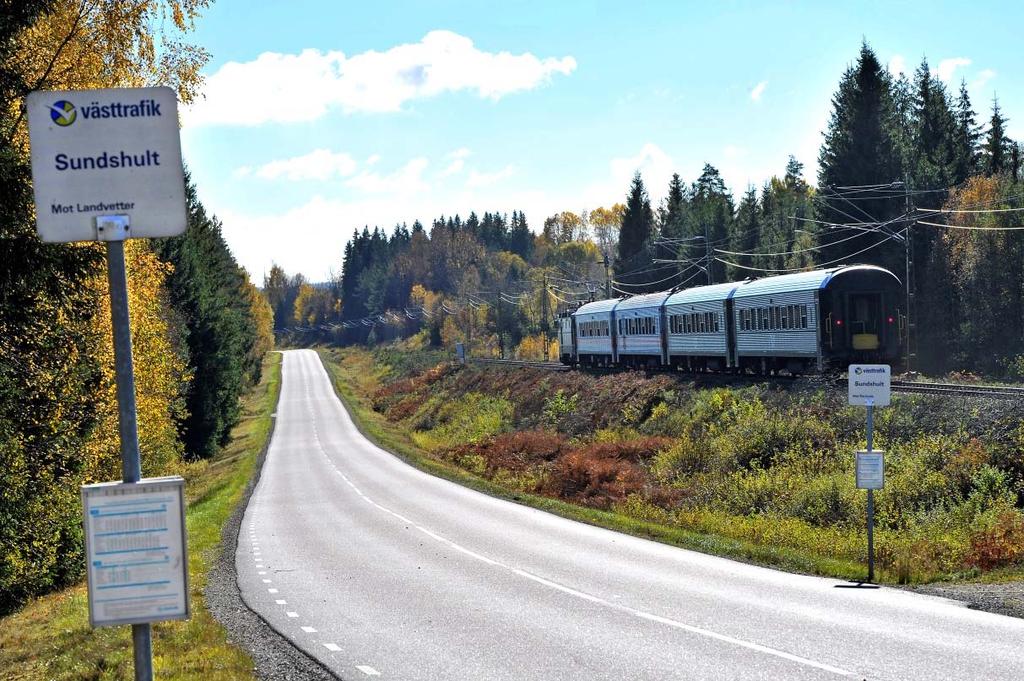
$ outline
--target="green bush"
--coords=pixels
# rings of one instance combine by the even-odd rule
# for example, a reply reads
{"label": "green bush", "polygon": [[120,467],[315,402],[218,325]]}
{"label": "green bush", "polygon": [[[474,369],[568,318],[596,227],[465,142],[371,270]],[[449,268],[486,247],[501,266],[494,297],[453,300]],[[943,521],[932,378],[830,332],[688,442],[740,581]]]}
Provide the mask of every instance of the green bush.
{"label": "green bush", "polygon": [[510,429],[513,410],[512,404],[505,398],[487,396],[479,393],[467,393],[459,399],[446,401],[440,406],[434,418],[436,425],[428,430],[416,432],[412,435],[419,445],[431,451],[464,443],[476,444],[491,436]]}

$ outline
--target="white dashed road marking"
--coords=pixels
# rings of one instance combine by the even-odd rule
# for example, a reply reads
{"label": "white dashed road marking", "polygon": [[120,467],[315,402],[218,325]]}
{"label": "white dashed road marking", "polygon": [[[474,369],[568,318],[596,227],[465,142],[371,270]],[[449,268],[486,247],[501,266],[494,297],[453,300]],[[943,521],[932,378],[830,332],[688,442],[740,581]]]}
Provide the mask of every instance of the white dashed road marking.
{"label": "white dashed road marking", "polygon": [[381,674],[372,667],[364,665],[360,665],[355,668],[369,676],[378,676]]}
{"label": "white dashed road marking", "polygon": [[286,614],[289,618],[298,618],[299,616],[297,612],[287,611]]}
{"label": "white dashed road marking", "polygon": [[333,643],[327,643],[323,644],[327,649],[333,652],[338,652],[342,649],[339,646]]}
{"label": "white dashed road marking", "polygon": [[304,632],[309,633],[316,633],[317,631],[314,627],[308,626],[302,626],[301,628]]}
{"label": "white dashed road marking", "polygon": [[287,601],[283,599],[278,599],[274,602],[278,605],[286,605],[287,603]]}

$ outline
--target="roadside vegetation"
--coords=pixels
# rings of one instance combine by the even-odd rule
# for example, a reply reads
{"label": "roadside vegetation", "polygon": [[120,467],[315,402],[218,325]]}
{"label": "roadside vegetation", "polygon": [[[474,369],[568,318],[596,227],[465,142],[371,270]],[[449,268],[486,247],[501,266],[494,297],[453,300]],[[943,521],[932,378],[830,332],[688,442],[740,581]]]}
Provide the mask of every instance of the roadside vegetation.
{"label": "roadside vegetation", "polygon": [[[186,480],[190,583],[193,613],[190,621],[153,624],[154,669],[158,677],[178,679],[229,680],[253,678],[253,663],[246,652],[228,642],[226,633],[205,607],[204,591],[208,572],[218,556],[222,527],[240,500],[270,431],[271,420],[280,388],[280,354],[270,353],[265,361],[262,380],[242,402],[240,423],[232,430],[230,443],[214,458],[185,464],[181,471]],[[89,628],[86,586],[81,584],[34,600],[16,614],[0,619],[0,667],[4,679],[60,681],[127,679],[132,677],[132,649],[130,627]]]}
{"label": "roadside vegetation", "polygon": [[[810,381],[788,389],[763,385],[740,387],[698,387],[692,379],[634,372],[599,375],[438,364],[424,371],[401,347],[370,351],[352,348],[324,352],[337,381],[369,434],[420,465],[500,494],[586,520],[709,552],[743,558],[788,569],[845,578],[863,578],[866,559],[866,492],[854,488],[853,451],[864,447],[864,410],[847,406],[841,391]],[[1018,576],[1024,563],[1024,406],[1008,401],[985,401],[918,395],[896,395],[891,407],[877,411],[875,447],[886,449],[886,487],[876,494],[876,554],[880,580],[895,583]]]}

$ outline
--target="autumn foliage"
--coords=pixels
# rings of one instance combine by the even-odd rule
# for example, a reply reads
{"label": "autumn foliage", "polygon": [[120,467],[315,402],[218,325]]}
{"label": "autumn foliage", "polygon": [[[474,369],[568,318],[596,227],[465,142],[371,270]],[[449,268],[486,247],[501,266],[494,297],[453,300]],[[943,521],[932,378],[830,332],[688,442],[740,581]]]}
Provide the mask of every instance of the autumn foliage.
{"label": "autumn foliage", "polygon": [[[35,234],[25,123],[21,110],[22,97],[31,90],[134,86],[155,82],[172,84],[185,104],[196,94],[206,53],[183,40],[204,0],[148,0],[130,2],[24,1],[6,7],[0,27],[0,253],[0,614],[34,596],[79,579],[83,571],[79,487],[83,484],[121,478],[110,315],[103,249],[93,244],[42,244]],[[219,238],[219,227],[206,219],[197,200],[190,203],[189,233],[176,239],[128,242],[125,246],[143,476],[176,473],[185,457],[210,456],[223,441],[236,416],[239,392],[259,378],[260,357],[272,344],[268,307]],[[202,439],[190,438],[198,423],[208,427]]]}

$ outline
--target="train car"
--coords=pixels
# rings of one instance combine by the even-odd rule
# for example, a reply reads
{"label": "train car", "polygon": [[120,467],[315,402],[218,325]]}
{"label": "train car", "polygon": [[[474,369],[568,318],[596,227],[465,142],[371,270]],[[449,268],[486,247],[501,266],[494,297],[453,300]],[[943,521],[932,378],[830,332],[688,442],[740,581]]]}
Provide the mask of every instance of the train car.
{"label": "train car", "polygon": [[747,282],[734,282],[697,287],[676,292],[667,298],[664,308],[664,315],[669,329],[666,335],[667,353],[666,364],[688,370],[722,370],[736,366],[733,349],[734,326],[731,322],[732,298],[736,290]]}
{"label": "train car", "polygon": [[614,310],[615,324],[613,329],[615,333],[615,363],[626,366],[657,366],[667,362],[663,349],[664,345],[662,312],[664,303],[669,296],[669,292],[662,292],[635,296],[621,300]]}
{"label": "train car", "polygon": [[901,283],[890,271],[874,266],[858,265],[784,275],[752,281],[737,289],[733,296],[733,315],[736,365],[741,369],[764,373],[785,369],[793,373],[837,367],[856,361],[889,361],[899,356],[898,305]]}
{"label": "train car", "polygon": [[899,303],[903,292],[899,279],[886,269],[869,265],[853,265],[688,289],[592,302],[559,319],[560,353],[563,363],[596,366],[666,366],[685,370],[769,373],[785,370],[793,374],[842,368],[853,362],[899,363],[902,331]]}
{"label": "train car", "polygon": [[576,339],[576,362],[581,365],[610,366],[615,363],[615,337],[614,332],[615,310],[621,299],[608,299],[585,304],[578,308],[574,314]]}
{"label": "train car", "polygon": [[560,360],[563,364],[572,365],[576,363],[576,354],[575,350],[576,342],[576,331],[574,319],[571,313],[562,313],[557,318],[559,353]]}

